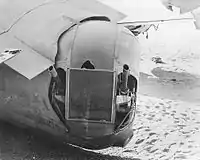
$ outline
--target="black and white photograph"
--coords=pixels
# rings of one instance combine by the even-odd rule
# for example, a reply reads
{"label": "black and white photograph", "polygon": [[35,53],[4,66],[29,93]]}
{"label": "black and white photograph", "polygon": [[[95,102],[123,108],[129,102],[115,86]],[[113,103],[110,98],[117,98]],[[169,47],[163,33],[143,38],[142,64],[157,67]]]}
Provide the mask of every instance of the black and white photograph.
{"label": "black and white photograph", "polygon": [[0,160],[200,160],[200,27],[200,0],[0,0]]}

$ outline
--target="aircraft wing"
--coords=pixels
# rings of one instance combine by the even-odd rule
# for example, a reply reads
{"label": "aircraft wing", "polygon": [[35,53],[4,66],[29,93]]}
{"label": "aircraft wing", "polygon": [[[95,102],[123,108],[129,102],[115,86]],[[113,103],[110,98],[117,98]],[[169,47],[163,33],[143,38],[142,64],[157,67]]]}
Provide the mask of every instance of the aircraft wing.
{"label": "aircraft wing", "polygon": [[[126,15],[98,1],[94,0],[43,0],[0,0],[0,26],[3,26],[3,30],[9,28],[12,24],[16,22],[16,20],[25,15],[32,13],[36,10],[50,4],[54,5],[55,3],[56,7],[55,6],[54,9],[59,11],[60,9],[61,8],[57,8],[59,3],[64,5],[65,8],[66,6],[66,10],[68,10],[69,6],[76,9],[72,14],[76,17],[84,17],[84,13],[82,16],[82,12],[75,12],[78,10],[83,10],[90,13],[90,17],[91,16],[95,14],[102,15],[109,17],[112,21],[118,21],[123,19],[127,16]],[[49,17],[53,14],[49,13]],[[62,12],[63,11],[58,12],[61,14]]]}
{"label": "aircraft wing", "polygon": [[7,48],[15,48],[23,50],[19,55],[5,62],[6,64],[26,77],[30,79],[36,76],[40,73],[45,70],[54,63],[55,58],[57,51],[57,41],[59,37],[62,33],[73,25],[77,23],[81,20],[88,17],[95,16],[105,16],[109,17],[113,21],[118,21],[124,18],[125,15],[97,1],[93,0],[26,0],[0,0],[0,52],[3,52]]}
{"label": "aircraft wing", "polygon": [[[118,22],[118,24],[123,26],[127,28],[136,36],[141,35],[139,34],[144,33],[146,32],[152,27],[154,27],[155,30],[159,29],[158,28],[159,24],[161,24],[174,21],[193,21],[195,23],[197,22],[193,19],[195,18],[191,18],[187,17],[189,18],[178,18],[163,20],[162,19],[160,20],[143,21],[137,21],[133,22],[129,21],[122,22]],[[199,25],[200,27],[200,24]]]}
{"label": "aircraft wing", "polygon": [[118,24],[128,28],[131,32],[137,36],[141,33],[144,33],[148,31],[150,27],[154,26],[156,29],[158,25],[163,23],[175,21],[194,21],[194,18],[190,15],[181,15],[177,12],[175,13],[168,10],[165,7],[162,3],[161,0],[122,0],[124,1],[118,0],[100,0],[104,3],[114,8],[127,15],[128,16],[118,22]]}
{"label": "aircraft wing", "polygon": [[31,79],[45,70],[50,66],[54,64],[54,63],[36,52],[14,37],[8,33],[7,34],[1,35],[0,38],[0,51],[4,51],[0,54],[0,63],[4,63],[3,62],[18,72],[22,75],[29,79]]}
{"label": "aircraft wing", "polygon": [[176,7],[178,7],[180,9],[180,13],[182,14],[186,13],[191,12],[195,20],[194,24],[195,24],[196,29],[200,29],[200,0],[161,0],[162,3],[166,8],[171,10],[172,12],[173,10],[173,6]]}
{"label": "aircraft wing", "polygon": [[174,6],[180,8],[180,13],[186,13],[198,8],[199,6],[200,8],[200,0],[161,0],[161,1],[166,8],[172,10],[174,9],[172,7]]}

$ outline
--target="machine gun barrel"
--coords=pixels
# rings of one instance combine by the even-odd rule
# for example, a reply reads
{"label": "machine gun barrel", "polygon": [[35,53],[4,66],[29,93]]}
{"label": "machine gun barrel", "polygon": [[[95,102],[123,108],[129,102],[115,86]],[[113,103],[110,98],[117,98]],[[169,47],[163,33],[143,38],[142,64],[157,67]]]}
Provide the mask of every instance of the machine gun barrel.
{"label": "machine gun barrel", "polygon": [[51,76],[56,83],[58,88],[62,86],[62,84],[59,76],[55,68],[53,67],[55,66],[50,66],[48,69],[49,72]]}
{"label": "machine gun barrel", "polygon": [[[64,117],[62,110],[64,109],[61,109],[63,106],[65,102],[65,99],[64,94],[63,94],[59,91],[62,90],[63,86],[60,79],[59,75],[54,67],[55,66],[50,66],[48,69],[48,70],[50,74],[53,79],[53,83],[55,83],[56,84],[54,90],[55,90],[54,92],[52,88],[51,94],[56,92],[56,94],[51,97],[54,97],[51,103],[52,103],[52,106],[54,110],[66,128],[66,132],[69,132],[70,127],[67,124],[65,119],[65,115]],[[56,99],[63,103],[62,105],[56,102],[55,99]],[[60,99],[61,97],[61,101]]]}
{"label": "machine gun barrel", "polygon": [[58,75],[56,69],[52,66],[50,66],[48,70],[51,76],[54,78],[58,77]]}
{"label": "machine gun barrel", "polygon": [[121,91],[123,92],[127,92],[128,88],[128,78],[129,74],[128,71],[123,71],[122,76],[122,82]]}

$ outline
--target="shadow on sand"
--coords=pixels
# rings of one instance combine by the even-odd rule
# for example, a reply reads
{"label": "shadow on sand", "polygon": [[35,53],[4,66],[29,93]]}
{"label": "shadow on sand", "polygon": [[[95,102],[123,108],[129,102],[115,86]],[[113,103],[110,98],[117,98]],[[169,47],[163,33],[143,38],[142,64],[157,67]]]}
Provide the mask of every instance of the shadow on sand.
{"label": "shadow on sand", "polygon": [[49,160],[53,159],[64,160],[116,160],[139,160],[141,159],[133,158],[123,158],[115,156],[105,155],[99,154],[101,153],[96,153],[92,151],[84,150],[80,148],[71,146],[71,145],[64,144],[59,140],[51,135],[42,131],[31,129],[22,129],[2,121],[0,121],[0,144],[1,152],[0,157],[2,160],[21,159],[34,160],[32,159],[39,160]]}

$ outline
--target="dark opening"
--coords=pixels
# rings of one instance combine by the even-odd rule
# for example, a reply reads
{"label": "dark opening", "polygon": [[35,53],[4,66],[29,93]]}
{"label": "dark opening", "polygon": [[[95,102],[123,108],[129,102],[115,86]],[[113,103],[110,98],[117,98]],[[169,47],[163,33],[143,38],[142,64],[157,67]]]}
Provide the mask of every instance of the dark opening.
{"label": "dark opening", "polygon": [[115,122],[116,128],[121,128],[128,124],[130,122],[132,115],[135,112],[132,112],[136,104],[136,100],[137,84],[137,80],[134,76],[129,73],[129,66],[125,64],[123,67],[123,71],[118,75],[117,80],[117,98],[116,107],[117,105],[116,117]]}
{"label": "dark opening", "polygon": [[129,69],[129,67],[126,63],[123,67],[123,71],[124,70],[128,71]]}
{"label": "dark opening", "polygon": [[60,89],[65,92],[62,94],[65,95],[66,85],[66,71],[65,73],[64,69],[60,68],[57,69],[58,76],[61,81],[61,83],[62,87]]}
{"label": "dark opening", "polygon": [[88,69],[95,69],[94,64],[92,64],[92,62],[88,60],[86,61],[85,61],[81,67],[83,70],[83,68]]}
{"label": "dark opening", "polygon": [[48,96],[51,104],[54,111],[61,121],[65,124],[65,99],[66,81],[66,73],[63,68],[59,68],[55,70],[53,66],[52,66],[48,69],[52,72],[54,72],[54,75],[58,75],[56,76],[51,78],[51,82],[50,83]]}
{"label": "dark opening", "polygon": [[84,19],[80,21],[80,23],[84,23],[85,22],[94,20],[103,21],[109,21],[111,20],[107,17],[103,16],[92,16],[94,17],[89,17]]}

